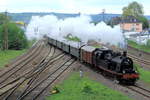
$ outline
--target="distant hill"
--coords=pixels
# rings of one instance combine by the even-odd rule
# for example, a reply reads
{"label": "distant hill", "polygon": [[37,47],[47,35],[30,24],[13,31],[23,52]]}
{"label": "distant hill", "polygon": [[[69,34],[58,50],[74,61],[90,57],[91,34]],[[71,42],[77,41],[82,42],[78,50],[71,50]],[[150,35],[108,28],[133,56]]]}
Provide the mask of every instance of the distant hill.
{"label": "distant hill", "polygon": [[[64,19],[68,17],[75,17],[80,15],[78,14],[71,14],[59,13],[55,13],[51,12],[53,13],[8,13],[9,17],[10,15],[13,21],[23,21],[28,24],[32,16],[41,16],[48,15],[52,14],[56,16],[60,19]],[[105,15],[101,14],[92,14],[90,15],[93,21],[94,22],[98,22],[103,20],[107,21],[111,19],[112,17],[121,16],[121,14],[103,14]],[[150,20],[150,16],[145,16],[149,19],[147,20]]]}

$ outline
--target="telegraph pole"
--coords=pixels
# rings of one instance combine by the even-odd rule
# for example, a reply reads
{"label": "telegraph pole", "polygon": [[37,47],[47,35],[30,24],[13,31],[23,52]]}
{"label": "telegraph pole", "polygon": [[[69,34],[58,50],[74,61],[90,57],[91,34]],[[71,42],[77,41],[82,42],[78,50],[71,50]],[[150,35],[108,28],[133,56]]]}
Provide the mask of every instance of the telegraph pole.
{"label": "telegraph pole", "polygon": [[105,9],[102,9],[102,10],[103,22],[105,22]]}
{"label": "telegraph pole", "polygon": [[3,50],[8,50],[8,23],[7,12],[6,10],[5,15],[4,26],[3,39],[3,45],[2,43],[3,47]]}

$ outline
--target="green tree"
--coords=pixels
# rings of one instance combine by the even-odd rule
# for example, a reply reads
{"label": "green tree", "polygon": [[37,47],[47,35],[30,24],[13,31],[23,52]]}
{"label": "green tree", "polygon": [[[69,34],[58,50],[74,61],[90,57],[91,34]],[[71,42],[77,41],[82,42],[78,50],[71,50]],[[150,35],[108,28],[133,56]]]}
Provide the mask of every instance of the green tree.
{"label": "green tree", "polygon": [[143,10],[143,6],[137,2],[135,1],[131,3],[126,7],[125,7],[121,10],[123,10],[123,16],[135,16],[133,17],[143,16],[144,12]]}
{"label": "green tree", "polygon": [[149,24],[148,19],[144,16],[140,16],[136,18],[141,21],[143,26],[143,29],[145,29],[149,28]]}
{"label": "green tree", "polygon": [[[15,50],[26,48],[27,46],[27,39],[25,35],[23,30],[14,23],[10,23],[10,21],[7,26],[8,26],[8,48],[11,49],[17,49]],[[5,25],[4,27],[4,25],[0,25],[0,45],[2,45],[2,39]]]}

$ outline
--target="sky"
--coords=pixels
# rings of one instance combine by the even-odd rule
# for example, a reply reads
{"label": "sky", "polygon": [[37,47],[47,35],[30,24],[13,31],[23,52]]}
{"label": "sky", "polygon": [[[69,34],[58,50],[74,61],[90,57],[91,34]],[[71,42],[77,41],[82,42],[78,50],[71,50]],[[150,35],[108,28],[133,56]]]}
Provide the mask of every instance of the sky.
{"label": "sky", "polygon": [[144,8],[144,11],[145,15],[150,15],[150,0],[0,0],[0,12],[3,12],[7,10],[8,12],[12,12],[16,13],[17,12],[50,12],[67,13],[80,13],[78,12],[85,14],[95,14],[102,13],[102,11],[104,8],[106,13],[111,13],[120,14],[122,13],[122,9],[125,5],[126,6],[133,1],[137,1],[137,2],[142,4]]}

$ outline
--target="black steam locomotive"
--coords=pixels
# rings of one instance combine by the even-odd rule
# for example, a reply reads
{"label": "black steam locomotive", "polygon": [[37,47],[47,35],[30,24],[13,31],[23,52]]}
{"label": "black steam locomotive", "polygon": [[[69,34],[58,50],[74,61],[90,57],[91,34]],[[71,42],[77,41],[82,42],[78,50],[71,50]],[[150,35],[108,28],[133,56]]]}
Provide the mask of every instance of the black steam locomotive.
{"label": "black steam locomotive", "polygon": [[138,78],[139,80],[139,74],[138,74],[136,69],[133,66],[133,62],[131,58],[127,57],[127,53],[125,52],[122,54],[118,52],[115,52],[107,48],[95,48],[91,46],[83,45],[74,45],[76,44],[68,41],[66,42],[62,40],[58,40],[48,37],[48,43],[56,47],[73,56],[79,59],[83,62],[89,64],[93,67],[95,67],[104,74],[110,75],[110,76],[114,78],[120,82],[124,82],[135,83]]}
{"label": "black steam locomotive", "polygon": [[118,52],[113,52],[112,50],[96,49],[93,55],[93,62],[94,66],[96,66],[104,73],[106,73],[115,78],[120,82],[129,83],[130,83],[134,84],[137,79],[139,79],[139,74],[137,72],[136,68],[133,67],[133,62],[131,58],[127,57],[127,52],[123,52],[123,54],[122,54]]}

